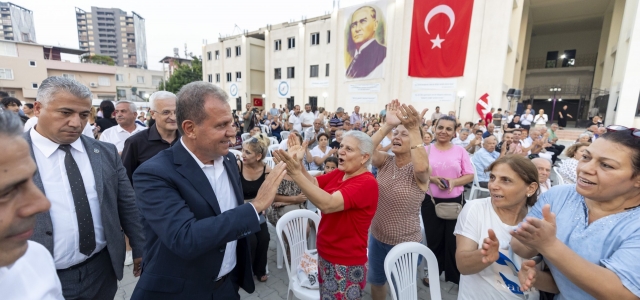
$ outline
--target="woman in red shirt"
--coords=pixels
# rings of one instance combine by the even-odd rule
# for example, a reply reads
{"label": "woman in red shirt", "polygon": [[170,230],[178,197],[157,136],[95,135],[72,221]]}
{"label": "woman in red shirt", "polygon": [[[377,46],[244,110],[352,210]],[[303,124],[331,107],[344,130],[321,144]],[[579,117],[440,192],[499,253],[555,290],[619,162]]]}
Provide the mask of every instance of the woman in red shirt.
{"label": "woman in red shirt", "polygon": [[368,230],[377,207],[378,197],[378,185],[374,176],[367,170],[374,148],[371,138],[365,133],[357,131],[350,131],[345,133],[339,150],[338,169],[325,175],[313,178],[302,166],[301,160],[305,153],[306,141],[302,146],[297,139],[288,139],[289,154],[281,150],[274,152],[275,160],[285,162],[287,166],[287,173],[301,189],[308,198],[323,214],[318,231],[317,240],[320,298],[351,299],[360,299],[366,283],[367,244]]}

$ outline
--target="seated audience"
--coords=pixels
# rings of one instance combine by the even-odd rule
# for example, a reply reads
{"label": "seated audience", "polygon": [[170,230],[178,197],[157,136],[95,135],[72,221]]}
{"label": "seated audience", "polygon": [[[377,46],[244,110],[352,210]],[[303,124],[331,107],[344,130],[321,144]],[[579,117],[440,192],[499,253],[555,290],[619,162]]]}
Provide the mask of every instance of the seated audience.
{"label": "seated audience", "polygon": [[334,170],[338,168],[338,158],[334,156],[332,156],[326,159],[325,162],[325,164],[323,172],[323,174],[325,174],[329,173]]}
{"label": "seated audience", "polygon": [[638,257],[640,250],[640,223],[637,218],[640,213],[640,133],[621,126],[608,126],[608,132],[586,148],[577,168],[577,184],[557,186],[540,196],[537,203],[532,207],[527,216],[512,233],[511,245],[514,253],[521,257],[531,257],[540,254],[549,268],[560,293],[555,299],[637,299],[640,295],[640,261]]}
{"label": "seated audience", "polygon": [[457,246],[455,257],[456,263],[461,274],[458,295],[458,299],[539,299],[539,289],[553,292],[557,290],[549,273],[535,272],[541,269],[529,256],[514,255],[509,247],[511,237],[510,232],[516,229],[531,207],[537,201],[538,177],[535,167],[527,158],[511,155],[500,158],[489,166],[490,176],[489,187],[492,197],[468,201],[458,217],[454,232]]}
{"label": "seated audience", "polygon": [[550,160],[543,158],[539,157],[531,160],[536,167],[538,172],[539,178],[538,177],[539,187],[539,193],[541,194],[548,191],[551,187],[550,175],[552,166],[552,164]]}
{"label": "seated audience", "polygon": [[500,152],[495,151],[497,142],[495,136],[490,136],[485,139],[484,138],[483,147],[475,153],[471,160],[475,168],[477,178],[481,187],[487,188],[489,179],[489,173],[487,169],[494,161],[500,157]]}
{"label": "seated audience", "polygon": [[567,150],[565,154],[568,158],[562,161],[558,170],[561,176],[562,176],[566,183],[572,184],[576,184],[576,171],[578,163],[582,158],[584,151],[591,143],[577,143],[570,146]]}
{"label": "seated audience", "polygon": [[423,132],[423,143],[426,145],[431,144],[433,140],[433,134],[430,132]]}
{"label": "seated audience", "polygon": [[309,170],[321,170],[324,164],[325,160],[329,157],[333,156],[338,150],[328,147],[328,135],[325,133],[321,133],[317,135],[317,146],[310,150],[307,147],[305,158],[306,162],[309,163]]}
{"label": "seated audience", "polygon": [[459,136],[455,138],[451,141],[454,145],[461,146],[461,147],[466,148],[469,144],[475,137],[476,136],[470,135],[470,130],[466,128],[464,128],[460,130]]}

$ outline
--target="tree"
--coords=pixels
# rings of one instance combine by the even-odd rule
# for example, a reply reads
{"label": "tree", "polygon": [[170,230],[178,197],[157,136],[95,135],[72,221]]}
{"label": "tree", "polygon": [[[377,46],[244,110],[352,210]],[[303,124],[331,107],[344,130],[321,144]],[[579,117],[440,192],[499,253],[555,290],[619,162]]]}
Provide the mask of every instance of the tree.
{"label": "tree", "polygon": [[108,65],[113,66],[115,65],[115,61],[111,57],[102,55],[93,55],[89,56],[86,56],[82,57],[82,62],[86,63],[90,63]]}
{"label": "tree", "polygon": [[161,90],[165,90],[173,93],[177,93],[183,86],[189,83],[196,81],[202,81],[202,64],[201,60],[197,57],[192,57],[192,61],[191,64],[184,63],[179,65],[173,72],[172,76],[166,81],[166,87],[162,81],[157,89]]}

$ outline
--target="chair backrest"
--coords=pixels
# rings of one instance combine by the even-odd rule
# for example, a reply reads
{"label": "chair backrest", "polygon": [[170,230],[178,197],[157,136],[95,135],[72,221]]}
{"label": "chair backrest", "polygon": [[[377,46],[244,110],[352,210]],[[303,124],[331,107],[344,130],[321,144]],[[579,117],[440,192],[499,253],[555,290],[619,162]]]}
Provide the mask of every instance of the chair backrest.
{"label": "chair backrest", "polygon": [[243,133],[241,136],[241,138],[243,142],[250,138],[250,133]]}
{"label": "chair backrest", "polygon": [[266,157],[271,157],[273,156],[272,153],[274,150],[279,150],[280,146],[279,144],[275,144],[274,146],[273,144],[268,147],[268,156]]}
{"label": "chair backrest", "polygon": [[430,288],[429,287],[431,299],[441,299],[441,295],[438,265],[436,257],[427,247],[422,244],[414,242],[406,242],[397,245],[390,250],[385,259],[384,266],[385,272],[392,296],[394,300],[411,300],[418,299],[417,290],[418,259],[421,254],[426,261],[428,268],[428,273]]}
{"label": "chair backrest", "polygon": [[234,156],[239,157],[241,158],[242,154],[242,152],[238,150],[233,149],[229,149],[229,153],[230,152],[234,154]]}
{"label": "chair backrest", "polygon": [[270,128],[268,127],[270,126],[264,125],[260,125],[262,133],[267,134],[271,132]]}
{"label": "chair backrest", "polygon": [[269,137],[270,141],[270,145],[279,145],[279,143],[276,137]]}
{"label": "chair backrest", "polygon": [[280,134],[282,140],[288,139],[288,137],[290,133],[290,131],[281,131]]}
{"label": "chair backrest", "polygon": [[286,259],[286,254],[284,260],[289,279],[293,274],[297,274],[297,267],[300,263],[301,259],[307,248],[307,229],[309,225],[309,219],[313,222],[316,232],[321,218],[315,213],[305,209],[298,209],[289,212],[282,216],[278,221],[276,225],[276,231],[279,243],[281,244],[282,249],[287,249],[284,244],[283,233],[286,236],[289,247],[291,262]]}
{"label": "chair backrest", "polygon": [[272,168],[274,168],[276,164],[275,163],[272,157],[265,157],[263,161]]}
{"label": "chair backrest", "polygon": [[308,171],[309,174],[314,177],[318,176],[322,174],[322,171],[316,170],[315,170]]}
{"label": "chair backrest", "polygon": [[559,170],[558,172],[558,167],[553,167],[553,173],[555,173],[555,177],[557,184],[555,185],[563,185],[565,184],[564,179],[560,174]]}
{"label": "chair backrest", "polygon": [[473,163],[473,159],[471,162],[472,169],[473,167],[474,174],[473,181],[473,185],[477,187],[480,187],[478,179],[477,171],[475,165]]}

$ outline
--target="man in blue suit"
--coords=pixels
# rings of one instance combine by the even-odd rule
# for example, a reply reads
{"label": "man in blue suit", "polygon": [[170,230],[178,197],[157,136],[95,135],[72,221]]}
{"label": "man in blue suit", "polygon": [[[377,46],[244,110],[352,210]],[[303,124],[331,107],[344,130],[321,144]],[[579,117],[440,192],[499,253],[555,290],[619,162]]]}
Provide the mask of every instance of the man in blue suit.
{"label": "man in blue suit", "polygon": [[147,241],[144,250],[142,272],[131,299],[240,299],[238,292],[240,286],[250,294],[255,290],[251,269],[249,244],[246,237],[260,230],[259,214],[272,204],[277,188],[285,175],[285,164],[278,164],[266,179],[252,203],[244,204],[242,190],[235,156],[229,153],[229,140],[235,137],[236,133],[227,94],[220,88],[206,82],[193,82],[183,87],[177,97],[176,116],[182,138],[174,146],[161,152],[138,167],[133,176],[134,187]]}

